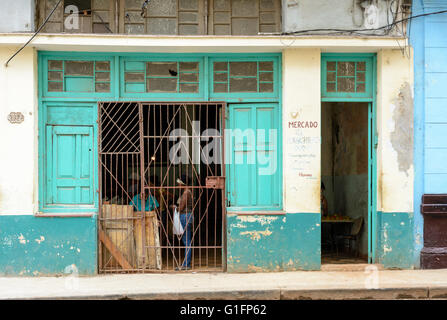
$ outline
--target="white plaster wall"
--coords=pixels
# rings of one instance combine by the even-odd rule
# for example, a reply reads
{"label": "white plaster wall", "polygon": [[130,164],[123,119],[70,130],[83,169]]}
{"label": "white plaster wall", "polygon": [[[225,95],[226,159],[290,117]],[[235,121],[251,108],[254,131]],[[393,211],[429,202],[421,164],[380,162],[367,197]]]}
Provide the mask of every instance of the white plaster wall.
{"label": "white plaster wall", "polygon": [[[378,81],[377,94],[377,103],[378,111],[377,115],[378,145],[377,157],[378,201],[377,211],[386,212],[413,212],[413,195],[414,167],[412,163],[406,171],[400,170],[399,165],[398,152],[391,142],[391,135],[396,130],[406,130],[396,126],[396,115],[397,101],[401,96],[403,89],[408,83],[411,89],[411,95],[413,95],[413,59],[399,50],[379,50],[377,58]],[[406,124],[406,129],[411,130],[413,118],[413,107],[408,115],[409,119]],[[410,151],[406,156],[412,159],[413,145],[412,141],[407,145]],[[413,131],[410,132],[412,136]]]}
{"label": "white plaster wall", "polygon": [[[37,162],[35,156],[37,149],[37,137],[35,133],[37,114],[37,56],[33,48],[27,48],[20,52],[5,68],[5,62],[18,49],[14,46],[10,47],[0,47],[0,171],[0,215],[33,214],[35,209],[37,191],[34,183],[36,176]],[[24,121],[20,124],[11,124],[8,120],[9,112],[21,112],[24,116]]]}
{"label": "white plaster wall", "polygon": [[[308,213],[320,213],[320,161],[321,153],[320,146],[321,142],[320,117],[320,60],[321,53],[320,49],[285,49],[283,53],[283,104],[282,108],[283,126],[283,180],[284,208],[286,212],[293,213],[303,212]],[[304,125],[311,122],[317,124],[317,128],[295,128],[290,124],[299,122]]]}

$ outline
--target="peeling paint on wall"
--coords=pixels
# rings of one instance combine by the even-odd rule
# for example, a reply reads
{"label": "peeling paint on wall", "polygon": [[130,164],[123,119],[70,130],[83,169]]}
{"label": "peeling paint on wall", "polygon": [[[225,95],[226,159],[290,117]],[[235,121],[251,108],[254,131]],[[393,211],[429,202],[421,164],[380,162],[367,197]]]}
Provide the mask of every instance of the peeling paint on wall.
{"label": "peeling paint on wall", "polygon": [[259,241],[261,238],[261,236],[269,236],[273,233],[267,228],[266,230],[262,231],[249,231],[241,232],[240,235],[249,235],[252,240]]}
{"label": "peeling paint on wall", "polygon": [[393,112],[394,130],[390,133],[390,138],[393,149],[397,152],[398,160],[399,170],[404,172],[408,175],[408,171],[411,167],[413,163],[413,102],[412,91],[409,83],[405,82],[401,87],[399,91],[398,96],[393,102],[395,107]]}

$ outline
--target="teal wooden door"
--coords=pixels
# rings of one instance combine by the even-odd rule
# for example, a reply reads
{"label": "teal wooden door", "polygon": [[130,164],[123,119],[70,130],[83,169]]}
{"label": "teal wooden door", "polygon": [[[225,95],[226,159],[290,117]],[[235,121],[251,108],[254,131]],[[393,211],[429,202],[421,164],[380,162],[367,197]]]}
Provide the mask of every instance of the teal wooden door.
{"label": "teal wooden door", "polygon": [[89,126],[47,126],[47,191],[47,204],[94,204],[92,185],[93,187],[93,162],[94,158],[93,149],[93,127]]}
{"label": "teal wooden door", "polygon": [[279,152],[278,112],[276,104],[230,104],[229,109],[229,127],[231,131],[231,136],[227,136],[227,151],[231,158],[227,169],[229,185],[227,191],[228,204],[229,209],[244,210],[263,209],[261,210],[277,209],[281,207],[280,170],[280,164],[278,160]]}

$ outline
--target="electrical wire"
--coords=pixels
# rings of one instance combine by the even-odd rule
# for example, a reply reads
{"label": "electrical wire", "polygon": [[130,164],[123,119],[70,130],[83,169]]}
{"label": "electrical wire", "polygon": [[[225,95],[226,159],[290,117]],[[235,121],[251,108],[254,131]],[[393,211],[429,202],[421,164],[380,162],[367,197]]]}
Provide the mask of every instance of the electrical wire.
{"label": "electrical wire", "polygon": [[5,64],[5,67],[8,67],[9,62],[19,53],[27,46],[42,29],[46,24],[56,9],[62,1],[63,0],[59,0],[57,4],[54,7],[43,23],[28,41],[15,53],[9,58]]}
{"label": "electrical wire", "polygon": [[346,29],[324,28],[313,29],[294,31],[290,32],[272,33],[268,33],[272,35],[278,34],[276,35],[294,35],[312,32],[325,32],[348,33],[358,33],[362,35],[378,35],[380,34],[362,33],[365,31],[378,31],[384,29],[390,28],[396,25],[416,18],[433,15],[442,14],[447,12],[447,10],[443,10],[441,11],[426,13],[408,17],[380,27],[372,29]]}

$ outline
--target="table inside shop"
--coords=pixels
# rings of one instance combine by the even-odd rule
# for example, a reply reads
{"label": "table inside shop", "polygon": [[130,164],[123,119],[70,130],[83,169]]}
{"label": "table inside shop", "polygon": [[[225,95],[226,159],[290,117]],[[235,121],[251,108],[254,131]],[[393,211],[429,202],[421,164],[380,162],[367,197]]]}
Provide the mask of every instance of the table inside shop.
{"label": "table inside shop", "polygon": [[349,233],[349,229],[348,231],[346,227],[348,224],[349,228],[354,221],[354,220],[350,218],[329,219],[326,217],[322,217],[321,222],[329,225],[330,227],[330,238],[331,244],[335,244],[336,234],[336,233],[340,233],[340,235],[346,234]]}

